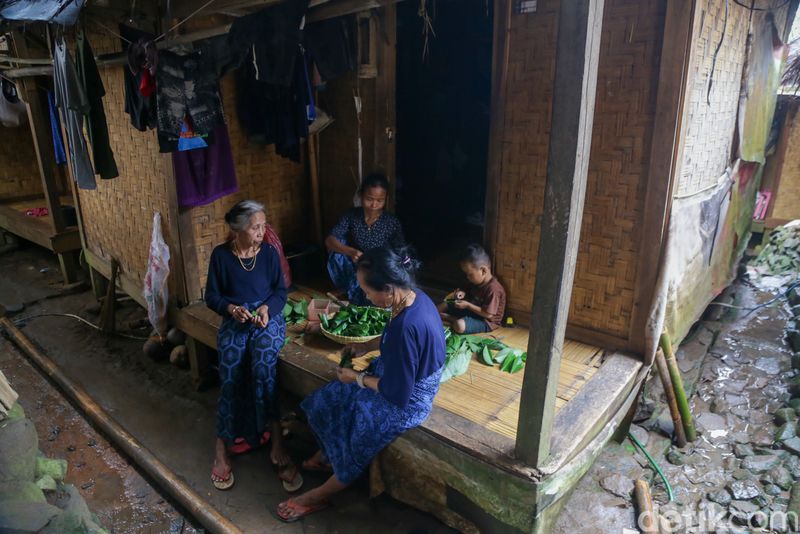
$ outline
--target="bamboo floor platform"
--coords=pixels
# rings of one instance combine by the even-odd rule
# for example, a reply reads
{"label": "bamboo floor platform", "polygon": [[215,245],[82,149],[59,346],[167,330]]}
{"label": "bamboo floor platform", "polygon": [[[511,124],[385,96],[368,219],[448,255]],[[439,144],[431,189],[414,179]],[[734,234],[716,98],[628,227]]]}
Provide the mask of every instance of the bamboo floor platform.
{"label": "bamboo floor platform", "polygon": [[[473,358],[467,373],[444,383],[436,397],[435,406],[460,416],[498,434],[515,440],[523,372],[519,372],[513,375],[482,364]],[[557,411],[568,403],[602,365],[603,349],[566,339],[563,349],[556,403]],[[295,342],[331,361],[339,362],[341,346],[319,334],[310,333],[294,338]],[[491,334],[510,346],[526,350],[529,336],[528,329],[519,328],[501,328]],[[320,297],[320,293],[304,289],[293,293],[289,296],[294,299]],[[364,367],[373,353],[353,363],[356,368]]]}
{"label": "bamboo floor platform", "polygon": [[[69,227],[59,234],[54,233],[51,215],[39,216],[29,216],[25,214],[30,209],[47,207],[46,201],[43,196],[15,200],[0,200],[0,226],[12,233],[58,253],[80,249],[80,239],[77,226]],[[61,197],[62,205],[69,205],[73,203],[71,197]]]}

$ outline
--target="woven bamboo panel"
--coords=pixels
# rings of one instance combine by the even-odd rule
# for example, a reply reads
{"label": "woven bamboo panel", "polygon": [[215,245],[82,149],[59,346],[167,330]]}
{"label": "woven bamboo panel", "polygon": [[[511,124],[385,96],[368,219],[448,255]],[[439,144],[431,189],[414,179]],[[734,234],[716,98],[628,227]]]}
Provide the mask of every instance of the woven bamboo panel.
{"label": "woven bamboo panel", "polygon": [[633,309],[639,251],[642,211],[647,180],[655,113],[659,65],[666,1],[609,0],[605,5],[590,163],[580,245],[573,290],[570,323],[626,338]]}
{"label": "woven bamboo panel", "polygon": [[361,123],[360,127],[362,143],[363,171],[365,175],[373,170],[371,165],[374,160],[375,79],[359,79],[354,72],[339,79],[328,82],[326,90],[319,93],[319,105],[336,120],[319,135],[321,204],[325,233],[334,225],[343,211],[351,207],[353,195],[358,185],[358,157],[357,144],[359,124],[354,105],[354,91],[360,95],[362,103]]}
{"label": "woven bamboo panel", "polygon": [[[120,176],[111,180],[102,180],[97,176],[98,186],[96,190],[79,190],[82,211],[88,246],[92,252],[108,260],[115,257],[120,263],[122,271],[136,280],[144,280],[151,236],[154,211],[160,212],[162,217],[162,230],[167,243],[173,243],[169,231],[169,215],[167,189],[162,158],[159,154],[155,131],[139,132],[130,125],[129,117],[124,111],[124,88],[122,67],[99,69],[107,92],[104,101],[111,146],[114,152]],[[107,34],[93,33],[88,36],[96,54],[116,52],[122,50],[118,39]]]}
{"label": "woven bamboo panel", "polygon": [[780,180],[777,191],[772,212],[772,217],[778,219],[786,219],[791,220],[800,218],[800,114],[798,114],[798,107],[795,102],[788,111],[782,134],[788,136],[785,155],[782,168],[778,171],[780,175]]}
{"label": "woven bamboo panel", "polygon": [[[630,0],[610,0],[605,7],[592,146],[581,239],[569,323],[620,337],[626,337],[632,313],[640,235],[638,230],[647,177],[665,6],[664,2],[638,2]],[[510,308],[529,311],[533,291],[546,170],[558,3],[544,2],[536,16],[513,16],[504,130],[496,259],[497,270],[508,291]]]}
{"label": "woven bamboo panel", "polygon": [[32,139],[30,127],[27,123],[17,128],[6,128],[0,127],[0,135],[3,139],[0,143],[0,199],[14,197],[43,194],[43,190]]}
{"label": "woven bamboo panel", "polygon": [[308,240],[310,236],[310,223],[313,219],[309,186],[304,164],[299,164],[275,154],[274,145],[266,146],[255,145],[248,142],[236,116],[235,85],[234,76],[228,75],[222,81],[221,88],[239,187],[239,191],[207,205],[190,208],[201,286],[205,287],[208,263],[212,249],[224,240],[229,230],[223,216],[236,202],[245,199],[253,199],[265,204],[268,221],[275,229],[284,244]]}
{"label": "woven bamboo panel", "polygon": [[729,2],[727,26],[725,30],[723,46],[719,49],[713,74],[710,97],[707,96],[714,54],[722,36],[725,18],[725,0],[699,0],[697,8],[701,10],[699,27],[695,30],[693,70],[695,74],[692,86],[686,88],[689,95],[687,105],[688,113],[684,154],[676,194],[680,196],[687,196],[703,190],[717,182],[731,160],[731,150],[736,123],[748,27],[748,10]]}

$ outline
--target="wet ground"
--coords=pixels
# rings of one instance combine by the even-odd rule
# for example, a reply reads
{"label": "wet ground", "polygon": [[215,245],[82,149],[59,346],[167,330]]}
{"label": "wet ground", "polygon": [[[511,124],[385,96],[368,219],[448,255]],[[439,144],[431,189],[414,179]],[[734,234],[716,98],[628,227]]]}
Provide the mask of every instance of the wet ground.
{"label": "wet ground", "polygon": [[[682,449],[671,445],[672,426],[657,373],[649,380],[632,430],[663,470],[674,491],[674,501],[670,504],[664,484],[630,440],[609,444],[572,494],[553,532],[560,534],[637,531],[637,517],[630,495],[635,478],[648,481],[662,518],[662,532],[789,532],[783,518],[793,492],[800,496],[800,451],[794,406],[800,406],[800,388],[793,384],[792,352],[785,339],[785,331],[793,315],[784,299],[775,307],[763,308],[753,313],[726,308],[708,313],[714,320],[701,321],[675,355],[685,382],[699,438]],[[745,281],[738,281],[725,292],[725,301],[748,308],[772,299],[773,294],[761,292]]]}
{"label": "wet ground", "polygon": [[[245,532],[329,532],[434,533],[451,531],[436,519],[384,496],[368,500],[366,485],[357,485],[337,496],[332,507],[295,524],[287,525],[272,517],[276,504],[288,498],[267,460],[267,450],[258,450],[233,459],[236,486],[228,492],[215,491],[209,478],[213,455],[216,388],[196,393],[187,372],[164,362],[154,362],[142,353],[142,341],[104,335],[71,318],[45,317],[26,319],[20,327],[75,382],[84,388],[112,417],[207,500]],[[86,424],[46,382],[36,381],[35,373],[17,351],[9,350],[10,342],[2,341],[0,365],[24,400],[27,416],[35,421],[44,451],[70,460],[70,476],[106,527],[119,532],[174,532],[178,514],[119,457],[112,457],[113,451],[100,436],[79,439]],[[45,251],[25,245],[21,250],[0,254],[0,303],[26,305],[12,317],[16,320],[42,313],[75,313],[96,324],[99,309],[90,290],[67,296],[57,296],[62,288],[55,258]],[[120,329],[136,335],[147,335],[147,330],[128,330],[126,326],[144,319],[145,312],[130,301],[120,303],[116,321]],[[292,435],[289,442],[297,461],[310,452],[308,436]],[[320,484],[324,478],[306,475],[306,487]]]}

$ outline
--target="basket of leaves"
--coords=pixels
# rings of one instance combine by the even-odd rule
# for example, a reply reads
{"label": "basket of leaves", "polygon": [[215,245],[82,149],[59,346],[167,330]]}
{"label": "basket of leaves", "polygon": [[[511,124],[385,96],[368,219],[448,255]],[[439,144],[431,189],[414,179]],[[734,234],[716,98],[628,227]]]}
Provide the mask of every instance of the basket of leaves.
{"label": "basket of leaves", "polygon": [[321,331],[324,336],[338,343],[346,344],[367,342],[380,336],[389,320],[391,315],[389,311],[374,307],[349,305],[335,313],[327,316],[320,314],[320,321]]}
{"label": "basket of leaves", "polygon": [[305,298],[298,301],[296,301],[289,299],[283,309],[283,314],[286,324],[287,331],[294,333],[303,333],[308,322],[308,302]]}

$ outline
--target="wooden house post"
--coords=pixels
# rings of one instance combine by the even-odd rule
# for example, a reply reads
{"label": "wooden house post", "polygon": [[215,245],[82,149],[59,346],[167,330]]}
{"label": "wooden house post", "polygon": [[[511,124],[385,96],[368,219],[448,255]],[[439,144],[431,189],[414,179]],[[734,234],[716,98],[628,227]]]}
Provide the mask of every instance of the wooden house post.
{"label": "wooden house post", "polygon": [[[42,184],[42,188],[52,227],[51,241],[65,232],[67,224],[61,206],[58,187],[54,171],[56,167],[53,154],[49,113],[45,108],[41,95],[37,89],[35,77],[26,77],[21,79],[22,93],[27,106],[27,114]],[[53,247],[58,256],[60,266],[65,283],[77,282],[78,270],[76,258],[74,252],[59,250],[61,246]],[[17,56],[27,59],[51,59],[47,49],[36,49],[29,47],[24,33],[17,31],[12,33]]]}
{"label": "wooden house post", "polygon": [[545,195],[537,262],[528,355],[522,388],[515,451],[516,457],[532,466],[540,466],[548,459],[555,409],[555,400],[576,262],[583,210],[590,152],[604,0],[562,0],[559,13],[555,73]]}

